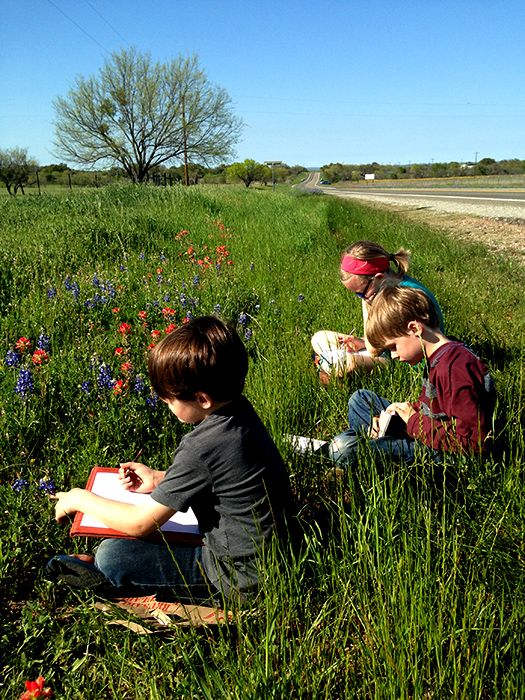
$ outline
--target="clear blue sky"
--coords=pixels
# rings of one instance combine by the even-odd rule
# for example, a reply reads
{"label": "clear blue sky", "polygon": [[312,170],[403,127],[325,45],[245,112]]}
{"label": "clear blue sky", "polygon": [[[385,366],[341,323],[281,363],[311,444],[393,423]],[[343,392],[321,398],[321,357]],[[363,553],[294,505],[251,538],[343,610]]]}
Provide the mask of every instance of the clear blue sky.
{"label": "clear blue sky", "polygon": [[66,95],[77,75],[95,76],[111,53],[132,45],[161,61],[196,52],[210,80],[225,88],[233,100],[234,111],[246,123],[236,159],[281,160],[291,165],[317,166],[337,161],[348,163],[395,163],[479,160],[484,157],[525,159],[525,0],[513,0],[107,0],[5,0],[0,16],[0,148],[24,147],[42,164],[58,162],[54,153],[53,98]]}

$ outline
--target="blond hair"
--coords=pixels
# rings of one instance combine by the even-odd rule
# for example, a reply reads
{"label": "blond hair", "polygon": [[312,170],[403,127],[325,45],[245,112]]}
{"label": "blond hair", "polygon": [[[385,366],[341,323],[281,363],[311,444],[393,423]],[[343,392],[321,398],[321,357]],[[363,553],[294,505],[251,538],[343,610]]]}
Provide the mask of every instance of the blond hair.
{"label": "blond hair", "polygon": [[439,317],[434,304],[424,292],[415,288],[386,283],[381,289],[372,302],[367,321],[366,331],[367,341],[376,351],[381,351],[387,346],[387,341],[400,336],[408,335],[407,325],[412,321],[417,321],[432,329],[438,329],[440,325]]}
{"label": "blond hair", "polygon": [[[383,247],[379,244],[368,240],[361,240],[355,242],[345,249],[344,255],[350,255],[359,260],[372,260],[378,258],[386,258],[396,266],[396,270],[388,270],[391,276],[401,279],[407,272],[409,267],[410,253],[411,252],[401,247],[396,253],[390,253]],[[344,280],[350,277],[350,273],[341,271],[341,278]]]}

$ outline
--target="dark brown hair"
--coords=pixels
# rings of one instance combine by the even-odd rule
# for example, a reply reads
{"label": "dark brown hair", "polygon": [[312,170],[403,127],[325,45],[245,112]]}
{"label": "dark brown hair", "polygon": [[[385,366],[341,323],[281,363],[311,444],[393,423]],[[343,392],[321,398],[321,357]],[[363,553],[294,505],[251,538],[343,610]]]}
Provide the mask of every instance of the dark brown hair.
{"label": "dark brown hair", "polygon": [[246,349],[235,329],[213,316],[203,316],[192,320],[174,330],[162,339],[150,352],[148,363],[148,371],[153,388],[161,399],[194,400],[197,391],[204,392],[217,401],[225,401],[238,398],[242,393],[248,368],[248,359]]}
{"label": "dark brown hair", "polygon": [[383,350],[387,341],[400,336],[408,335],[408,324],[412,321],[417,321],[432,329],[439,329],[440,321],[434,304],[424,292],[418,289],[400,285],[387,283],[381,289],[372,302],[367,320],[366,335],[368,343],[377,351]]}

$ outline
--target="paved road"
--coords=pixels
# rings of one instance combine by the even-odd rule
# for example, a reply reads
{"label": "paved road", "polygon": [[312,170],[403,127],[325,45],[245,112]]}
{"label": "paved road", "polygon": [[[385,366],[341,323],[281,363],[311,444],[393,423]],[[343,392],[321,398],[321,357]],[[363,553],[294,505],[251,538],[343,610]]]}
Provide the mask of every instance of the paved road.
{"label": "paved road", "polygon": [[347,187],[343,188],[319,185],[320,172],[312,172],[300,186],[302,189],[345,198],[354,198],[372,201],[380,201],[385,204],[404,205],[413,208],[429,208],[447,212],[471,214],[482,216],[512,218],[525,220],[525,190],[466,189],[442,188],[409,189],[405,188],[382,188],[376,184],[365,187]]}

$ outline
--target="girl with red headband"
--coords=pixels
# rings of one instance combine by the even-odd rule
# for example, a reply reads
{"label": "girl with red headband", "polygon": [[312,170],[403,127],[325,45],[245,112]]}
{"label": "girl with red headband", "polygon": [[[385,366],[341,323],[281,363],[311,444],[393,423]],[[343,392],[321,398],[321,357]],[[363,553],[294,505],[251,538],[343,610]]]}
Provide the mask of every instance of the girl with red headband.
{"label": "girl with red headband", "polygon": [[440,322],[440,330],[444,330],[443,317],[439,304],[432,293],[421,283],[407,274],[410,256],[410,252],[402,248],[395,253],[390,253],[380,245],[372,241],[362,240],[354,243],[344,251],[340,266],[340,277],[343,285],[361,299],[364,330],[364,337],[323,330],[315,333],[311,340],[321,381],[326,384],[332,375],[343,376],[356,370],[369,370],[385,359],[371,356],[367,349],[366,340],[366,327],[369,307],[381,287],[386,283],[398,284],[402,286],[420,289],[434,303]]}

